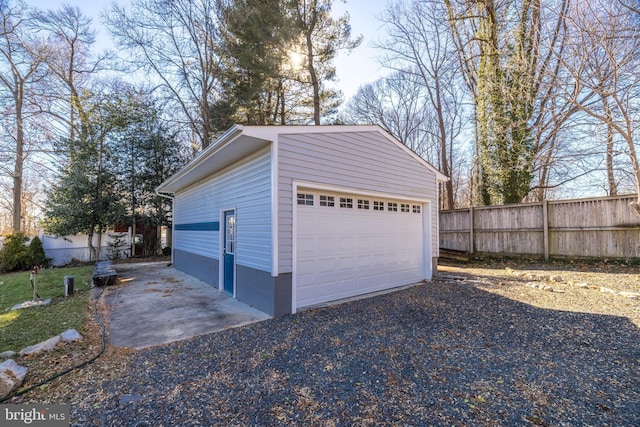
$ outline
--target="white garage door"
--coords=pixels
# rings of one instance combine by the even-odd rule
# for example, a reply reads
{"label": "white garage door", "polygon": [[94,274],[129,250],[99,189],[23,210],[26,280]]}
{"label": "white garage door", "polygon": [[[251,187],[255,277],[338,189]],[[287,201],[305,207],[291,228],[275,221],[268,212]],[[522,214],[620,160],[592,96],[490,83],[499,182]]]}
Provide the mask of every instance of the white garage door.
{"label": "white garage door", "polygon": [[296,304],[298,308],[382,290],[417,282],[425,278],[424,260],[423,205],[415,202],[339,194],[299,191],[297,195],[296,270]]}

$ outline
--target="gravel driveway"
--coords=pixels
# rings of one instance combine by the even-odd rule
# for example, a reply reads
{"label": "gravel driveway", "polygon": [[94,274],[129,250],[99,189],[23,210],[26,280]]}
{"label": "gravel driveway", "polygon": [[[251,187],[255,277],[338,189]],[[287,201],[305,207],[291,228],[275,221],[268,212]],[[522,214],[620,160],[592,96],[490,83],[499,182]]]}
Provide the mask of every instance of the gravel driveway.
{"label": "gravel driveway", "polygon": [[[90,366],[54,382],[43,394],[34,394],[24,401],[69,403],[73,426],[295,425],[475,425],[640,426],[640,332],[637,315],[640,301],[581,287],[566,281],[554,284],[552,291],[530,286],[530,280],[516,275],[509,281],[451,271],[434,281],[390,294],[309,311],[138,352],[106,355]],[[629,316],[577,312],[562,300],[574,294],[596,299],[594,305],[613,304]],[[526,301],[538,294],[556,301],[555,310]]]}

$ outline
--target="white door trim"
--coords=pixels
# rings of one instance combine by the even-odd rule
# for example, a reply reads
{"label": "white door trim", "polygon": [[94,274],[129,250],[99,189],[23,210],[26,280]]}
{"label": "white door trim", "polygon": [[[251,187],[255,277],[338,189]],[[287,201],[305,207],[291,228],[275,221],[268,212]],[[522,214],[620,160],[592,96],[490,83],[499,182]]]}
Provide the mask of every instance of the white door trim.
{"label": "white door trim", "polygon": [[219,209],[219,222],[220,226],[219,235],[219,267],[218,290],[224,292],[224,258],[226,227],[225,212],[233,211],[234,213],[236,224],[236,247],[234,250],[234,261],[233,284],[233,298],[236,298],[236,276],[237,254],[237,223],[238,219],[237,214],[237,209],[236,206]]}

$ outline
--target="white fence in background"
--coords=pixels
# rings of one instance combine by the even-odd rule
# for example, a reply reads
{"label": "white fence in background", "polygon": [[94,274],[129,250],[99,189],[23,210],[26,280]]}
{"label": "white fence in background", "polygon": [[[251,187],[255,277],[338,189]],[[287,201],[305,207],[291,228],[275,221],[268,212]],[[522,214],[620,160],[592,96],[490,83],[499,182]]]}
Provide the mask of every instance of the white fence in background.
{"label": "white fence in background", "polygon": [[[52,259],[52,266],[59,266],[66,265],[75,260],[82,262],[89,262],[91,259],[90,250],[88,246],[88,236],[80,234],[69,236],[56,236],[41,234],[40,237],[46,257]],[[122,240],[125,244],[120,256],[121,258],[125,258],[129,256],[131,244],[130,233],[120,233],[108,232],[103,234],[102,238],[100,254],[100,261],[109,259],[109,244],[114,242],[114,236],[120,235]],[[97,247],[98,235],[93,235],[93,246]]]}

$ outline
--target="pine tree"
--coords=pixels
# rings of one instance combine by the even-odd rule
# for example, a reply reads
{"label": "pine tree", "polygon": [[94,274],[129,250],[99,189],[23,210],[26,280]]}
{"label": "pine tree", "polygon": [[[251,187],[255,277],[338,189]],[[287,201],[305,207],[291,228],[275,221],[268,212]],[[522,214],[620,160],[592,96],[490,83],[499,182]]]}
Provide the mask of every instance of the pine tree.
{"label": "pine tree", "polygon": [[[47,232],[57,235],[62,235],[82,233],[88,235],[88,244],[93,261],[99,259],[102,234],[123,219],[125,213],[123,201],[119,190],[118,177],[113,171],[111,162],[112,156],[108,143],[107,136],[113,128],[113,124],[108,117],[104,102],[94,99],[89,102],[92,106],[81,120],[82,126],[77,140],[64,143],[67,149],[68,157],[68,164],[62,171],[57,183],[53,185],[47,194],[44,225]],[[99,238],[96,247],[92,246],[94,233]]]}

